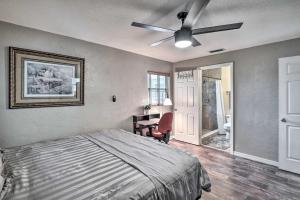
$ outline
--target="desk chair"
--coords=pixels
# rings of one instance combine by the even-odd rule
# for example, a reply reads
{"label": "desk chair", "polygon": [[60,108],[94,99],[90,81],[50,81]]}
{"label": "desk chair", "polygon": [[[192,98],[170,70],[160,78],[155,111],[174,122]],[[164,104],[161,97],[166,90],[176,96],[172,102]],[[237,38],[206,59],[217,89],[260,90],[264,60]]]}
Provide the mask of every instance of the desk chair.
{"label": "desk chair", "polygon": [[167,112],[169,113],[165,113],[161,118],[159,122],[156,126],[159,128],[157,129],[155,129],[155,126],[152,132],[152,136],[160,141],[162,140],[167,144],[169,141],[170,137],[170,133],[172,130],[173,113],[171,112]]}

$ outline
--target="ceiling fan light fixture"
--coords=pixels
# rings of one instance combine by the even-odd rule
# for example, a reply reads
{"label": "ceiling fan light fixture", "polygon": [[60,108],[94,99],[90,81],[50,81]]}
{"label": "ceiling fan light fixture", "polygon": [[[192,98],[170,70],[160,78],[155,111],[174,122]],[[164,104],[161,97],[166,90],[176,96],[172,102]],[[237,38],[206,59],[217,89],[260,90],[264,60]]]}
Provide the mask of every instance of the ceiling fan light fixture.
{"label": "ceiling fan light fixture", "polygon": [[185,48],[191,46],[192,42],[188,40],[181,40],[183,41],[179,41],[175,42],[175,46],[179,48]]}
{"label": "ceiling fan light fixture", "polygon": [[175,35],[175,46],[179,48],[184,48],[188,47],[192,45],[192,32],[191,30],[186,28],[183,28],[175,32],[174,37]]}

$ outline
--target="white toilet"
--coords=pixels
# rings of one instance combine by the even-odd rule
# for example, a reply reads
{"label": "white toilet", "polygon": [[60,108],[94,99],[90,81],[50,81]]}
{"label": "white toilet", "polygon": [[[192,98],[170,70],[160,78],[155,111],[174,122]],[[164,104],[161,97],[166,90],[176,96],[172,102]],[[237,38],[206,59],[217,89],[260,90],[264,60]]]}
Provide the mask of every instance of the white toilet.
{"label": "white toilet", "polygon": [[226,133],[226,139],[229,139],[230,138],[230,134],[231,122],[231,116],[229,115],[227,115],[225,116],[226,122],[223,126],[224,129]]}

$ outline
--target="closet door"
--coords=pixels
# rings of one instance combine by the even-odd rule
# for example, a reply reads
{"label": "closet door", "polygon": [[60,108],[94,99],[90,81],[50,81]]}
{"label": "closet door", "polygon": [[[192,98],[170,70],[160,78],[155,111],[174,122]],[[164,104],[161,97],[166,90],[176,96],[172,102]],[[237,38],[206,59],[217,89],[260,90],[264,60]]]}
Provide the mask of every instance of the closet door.
{"label": "closet door", "polygon": [[200,144],[199,123],[199,91],[199,82],[198,77],[200,77],[197,70],[191,70],[193,71],[176,72],[174,75],[174,107],[175,119],[174,117],[175,127],[174,136],[176,140],[178,140],[189,143],[198,145]]}
{"label": "closet door", "polygon": [[294,57],[280,58],[279,61],[279,127],[279,168],[284,170],[289,171],[300,174],[300,56],[296,56]]}

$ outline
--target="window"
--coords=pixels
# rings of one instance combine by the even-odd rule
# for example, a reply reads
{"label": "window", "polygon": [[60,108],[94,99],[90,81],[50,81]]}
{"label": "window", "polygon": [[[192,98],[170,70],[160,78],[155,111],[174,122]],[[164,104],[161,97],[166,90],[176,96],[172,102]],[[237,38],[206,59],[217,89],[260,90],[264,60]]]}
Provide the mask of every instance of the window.
{"label": "window", "polygon": [[164,74],[155,72],[148,72],[148,84],[149,100],[149,104],[154,105],[163,105],[163,103],[165,99],[169,94],[170,77],[168,74]]}

